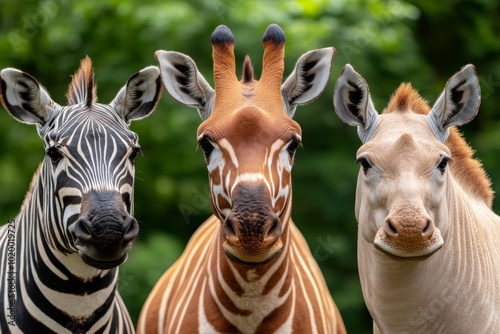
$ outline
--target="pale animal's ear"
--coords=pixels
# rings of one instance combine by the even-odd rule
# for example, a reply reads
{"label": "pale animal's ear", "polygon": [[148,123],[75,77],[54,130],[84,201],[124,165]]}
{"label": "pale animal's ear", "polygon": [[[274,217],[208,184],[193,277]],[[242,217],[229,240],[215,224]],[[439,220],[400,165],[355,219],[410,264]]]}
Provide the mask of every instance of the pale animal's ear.
{"label": "pale animal's ear", "polygon": [[154,109],[161,95],[161,88],[160,71],[158,67],[154,66],[149,66],[136,73],[129,78],[125,86],[121,88],[121,89],[113,100],[110,105],[125,121],[129,125],[131,121],[141,119],[149,115]]}
{"label": "pale animal's ear", "polygon": [[310,51],[300,57],[297,62],[294,70],[283,84],[281,90],[287,113],[292,118],[297,106],[306,104],[319,96],[325,88],[329,80],[333,58],[336,52],[335,48],[329,47]]}
{"label": "pale animal's ear", "polygon": [[447,139],[449,132],[448,128],[451,126],[464,124],[472,120],[477,113],[481,102],[480,87],[479,80],[473,65],[468,64],[449,79],[444,90],[437,100],[428,116],[428,120],[435,135],[439,139],[443,142]]}
{"label": "pale animal's ear", "polygon": [[2,103],[7,111],[16,119],[21,122],[29,124],[36,124],[41,128],[50,118],[53,110],[59,107],[50,97],[46,90],[31,75],[13,68],[5,68],[0,73],[0,87],[1,91],[0,96]]}
{"label": "pale animal's ear", "polygon": [[358,127],[358,135],[364,144],[372,136],[379,118],[380,117],[375,109],[369,92],[369,88],[365,80],[355,71],[351,65],[347,64],[344,68],[336,83],[334,94],[334,105],[337,116],[343,121],[348,124],[353,125]]}
{"label": "pale animal's ear", "polygon": [[198,70],[194,62],[190,57],[180,53],[174,52],[161,51],[156,51],[155,56],[158,61],[160,66],[162,82],[168,92],[174,99],[180,103],[190,107],[195,107],[198,111],[202,119],[205,120],[211,115],[215,92]]}

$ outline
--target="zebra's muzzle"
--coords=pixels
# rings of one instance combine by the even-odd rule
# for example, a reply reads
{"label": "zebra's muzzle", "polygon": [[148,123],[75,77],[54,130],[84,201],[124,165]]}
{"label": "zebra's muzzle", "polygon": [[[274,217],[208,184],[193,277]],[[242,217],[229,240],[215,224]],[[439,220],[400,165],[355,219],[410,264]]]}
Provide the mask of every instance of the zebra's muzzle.
{"label": "zebra's muzzle", "polygon": [[117,266],[126,261],[128,252],[139,231],[139,226],[136,220],[125,211],[121,195],[117,192],[90,192],[83,196],[80,218],[73,224],[69,228],[74,240],[74,244],[80,256],[85,263],[99,269],[109,269]]}

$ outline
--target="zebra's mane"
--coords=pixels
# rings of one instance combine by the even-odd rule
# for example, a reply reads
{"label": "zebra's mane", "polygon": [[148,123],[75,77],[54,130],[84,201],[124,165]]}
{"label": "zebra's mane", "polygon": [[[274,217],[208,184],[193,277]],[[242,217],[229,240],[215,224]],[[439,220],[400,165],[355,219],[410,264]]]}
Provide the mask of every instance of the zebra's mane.
{"label": "zebra's mane", "polygon": [[72,78],[72,82],[70,84],[66,95],[69,105],[79,104],[83,104],[88,107],[93,103],[97,102],[96,86],[94,84],[94,72],[93,72],[91,59],[87,56],[81,61],[80,67]]}

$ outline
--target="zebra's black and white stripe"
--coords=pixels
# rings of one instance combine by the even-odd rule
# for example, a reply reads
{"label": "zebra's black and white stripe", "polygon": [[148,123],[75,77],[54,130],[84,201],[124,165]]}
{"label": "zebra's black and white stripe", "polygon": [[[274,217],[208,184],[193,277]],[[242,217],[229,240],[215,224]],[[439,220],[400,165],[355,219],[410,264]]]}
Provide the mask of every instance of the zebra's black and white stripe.
{"label": "zebra's black and white stripe", "polygon": [[0,72],[1,101],[12,117],[22,122],[36,125],[44,144],[46,156],[35,174],[19,215],[0,229],[0,333],[133,333],[134,329],[129,315],[117,290],[118,265],[125,261],[132,242],[138,234],[138,225],[133,216],[134,159],[139,151],[138,136],[129,129],[130,122],[145,117],[152,112],[160,95],[159,68],[151,66],[133,75],[109,105],[97,103],[91,60],[86,57],[74,77],[67,93],[68,106],[60,106],[53,101],[43,87],[31,76],[18,70],[9,68]]}

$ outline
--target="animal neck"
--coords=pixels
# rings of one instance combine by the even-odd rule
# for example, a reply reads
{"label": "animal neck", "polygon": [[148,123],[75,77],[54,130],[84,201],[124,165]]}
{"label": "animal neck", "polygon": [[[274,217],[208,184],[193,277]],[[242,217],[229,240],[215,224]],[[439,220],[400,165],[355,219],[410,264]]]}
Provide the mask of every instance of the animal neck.
{"label": "animal neck", "polygon": [[[281,326],[285,325],[290,314],[290,306],[294,298],[294,292],[290,256],[290,242],[291,238],[288,220],[284,222],[282,238],[283,246],[279,254],[269,261],[261,264],[246,264],[229,259],[222,248],[224,237],[221,230],[218,235],[215,256],[212,257],[208,272],[208,290],[204,294],[209,294],[211,298],[207,298],[215,309],[219,309],[226,319],[241,333],[253,333],[262,331],[262,326],[273,324]],[[290,220],[289,214],[283,216]],[[276,321],[267,321],[271,318]]]}
{"label": "animal neck", "polygon": [[[500,270],[500,248],[495,240],[500,239],[500,221],[481,199],[473,199],[451,178],[446,188],[447,208],[446,218],[450,228],[443,234],[444,244],[441,249],[426,257],[405,259],[393,257],[374,248],[362,236],[358,234],[358,259],[360,264],[360,276],[367,305],[372,315],[378,322],[382,332],[401,331],[420,332],[438,332],[445,331],[457,332],[472,325],[461,322],[471,318],[482,319],[481,327],[471,327],[470,332],[488,332],[498,325],[498,313],[494,321],[489,320],[492,304],[497,311],[500,306]],[[460,318],[463,309],[471,310],[470,317]],[[395,315],[405,313],[405,317]]]}

